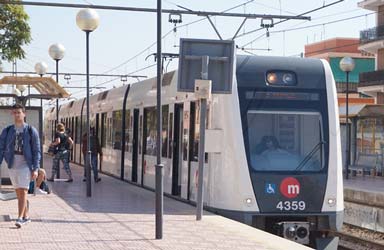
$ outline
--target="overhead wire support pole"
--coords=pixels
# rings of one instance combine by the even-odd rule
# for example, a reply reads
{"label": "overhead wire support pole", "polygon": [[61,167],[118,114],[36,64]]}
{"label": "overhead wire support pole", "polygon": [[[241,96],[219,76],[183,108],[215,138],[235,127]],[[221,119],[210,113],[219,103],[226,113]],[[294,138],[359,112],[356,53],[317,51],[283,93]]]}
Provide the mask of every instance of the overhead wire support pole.
{"label": "overhead wire support pole", "polygon": [[241,24],[236,32],[232,38],[233,41],[237,36],[238,32],[239,33],[241,29],[244,25],[247,19],[248,18],[244,18],[243,22]]}
{"label": "overhead wire support pole", "polygon": [[220,34],[216,27],[212,21],[210,17],[211,16],[207,16],[207,18],[209,21],[211,25],[214,29],[214,30],[220,39],[220,40],[224,40],[223,39]]}
{"label": "overhead wire support pole", "polygon": [[155,172],[156,186],[155,194],[156,206],[155,210],[156,216],[155,223],[156,239],[163,239],[163,164],[161,163],[162,145],[162,139],[161,135],[162,129],[162,115],[161,98],[162,76],[162,48],[161,44],[162,38],[162,31],[161,27],[162,21],[162,0],[157,0],[157,64],[157,126],[157,135],[156,142],[157,146],[156,159],[156,168]]}
{"label": "overhead wire support pole", "polygon": [[[207,98],[201,98],[200,101],[200,126],[199,124],[200,133],[198,155],[198,186],[197,203],[196,220],[201,220],[203,212],[203,199],[204,191],[203,193],[204,183],[204,173],[205,151],[205,128],[207,108]],[[202,67],[201,80],[208,80],[208,76],[209,56],[204,56],[201,58],[202,62]]]}
{"label": "overhead wire support pole", "polygon": [[[72,8],[86,8],[93,9],[112,10],[125,11],[144,12],[148,12],[157,13],[157,9],[147,8],[128,7],[118,6],[97,5],[81,4],[75,4],[44,2],[20,1],[12,1],[0,0],[0,4],[9,4],[31,6],[59,7]],[[286,19],[309,20],[312,19],[308,16],[288,15],[277,15],[255,14],[233,13],[214,12],[202,11],[181,10],[163,9],[161,13],[174,14],[194,15],[203,16],[211,16],[234,17],[245,17],[254,19],[257,18],[265,18]]]}

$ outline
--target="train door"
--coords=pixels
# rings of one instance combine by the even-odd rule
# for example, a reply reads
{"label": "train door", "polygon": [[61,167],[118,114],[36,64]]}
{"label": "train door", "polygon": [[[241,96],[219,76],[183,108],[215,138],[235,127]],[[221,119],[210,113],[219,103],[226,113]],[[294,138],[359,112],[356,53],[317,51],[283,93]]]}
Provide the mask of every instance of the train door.
{"label": "train door", "polygon": [[147,126],[147,122],[148,110],[145,108],[144,107],[143,114],[143,134],[142,141],[143,139],[142,146],[142,159],[141,178],[141,185],[144,186],[144,177],[146,169],[147,161],[146,163],[145,157],[147,145],[147,141],[146,139],[148,135]]}
{"label": "train door", "polygon": [[133,120],[133,139],[132,143],[133,147],[132,152],[132,174],[131,179],[133,182],[137,182],[138,178],[138,146],[139,142],[138,138],[139,128],[139,109],[134,109]]}
{"label": "train door", "polygon": [[51,132],[51,140],[53,143],[54,139],[56,130],[55,121],[56,120],[51,120],[51,129],[52,127]]}
{"label": "train door", "polygon": [[[99,125],[100,120],[98,112],[96,115],[95,128],[96,129],[95,134],[98,137],[96,138],[100,138],[99,134],[100,128],[100,123]],[[99,170],[101,165],[102,165],[101,161],[98,161],[98,165],[100,165],[96,167],[98,167]]]}
{"label": "train door", "polygon": [[196,107],[196,103],[191,101],[190,106],[189,119],[189,121],[187,116],[185,120],[185,122],[189,122],[188,145],[189,145],[188,150],[188,188],[187,199],[189,200],[192,198],[191,195],[193,187],[193,182],[192,178],[196,178],[195,171],[192,170],[196,167],[192,167],[192,162],[196,162],[195,156],[194,154],[195,142],[194,138],[196,137],[194,136],[195,130],[195,125]]}
{"label": "train door", "polygon": [[183,153],[182,146],[183,119],[183,104],[175,104],[174,113],[174,131],[172,144],[172,148],[171,148],[173,156],[172,169],[172,195],[180,196],[181,192],[181,182],[182,160],[183,160],[182,153]]}
{"label": "train door", "polygon": [[75,150],[74,162],[78,164],[80,164],[80,158],[81,150],[80,143],[81,129],[80,125],[79,116],[76,116],[75,119],[75,128],[74,132]]}
{"label": "train door", "polygon": [[74,142],[74,144],[72,148],[71,157],[71,161],[74,161],[74,155],[76,154],[75,139],[75,118],[73,117],[69,118],[71,119],[71,137]]}
{"label": "train door", "polygon": [[[101,147],[102,148],[104,148],[106,147],[106,129],[107,117],[107,113],[102,113],[101,116],[99,128],[99,132],[98,135],[100,139]],[[100,160],[100,171],[102,171],[102,163]],[[104,152],[106,151],[103,149],[103,153]]]}

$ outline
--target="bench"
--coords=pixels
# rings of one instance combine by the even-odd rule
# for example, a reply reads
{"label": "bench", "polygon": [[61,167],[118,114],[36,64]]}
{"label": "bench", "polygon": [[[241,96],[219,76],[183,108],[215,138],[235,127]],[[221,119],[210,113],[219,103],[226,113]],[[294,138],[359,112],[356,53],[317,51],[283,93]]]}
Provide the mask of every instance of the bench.
{"label": "bench", "polygon": [[379,156],[380,155],[376,154],[358,153],[358,155],[354,165],[350,165],[349,168],[350,173],[354,176],[357,174],[364,176],[366,174],[371,174],[371,171],[375,171],[372,173],[377,173],[377,167],[380,166],[379,161]]}

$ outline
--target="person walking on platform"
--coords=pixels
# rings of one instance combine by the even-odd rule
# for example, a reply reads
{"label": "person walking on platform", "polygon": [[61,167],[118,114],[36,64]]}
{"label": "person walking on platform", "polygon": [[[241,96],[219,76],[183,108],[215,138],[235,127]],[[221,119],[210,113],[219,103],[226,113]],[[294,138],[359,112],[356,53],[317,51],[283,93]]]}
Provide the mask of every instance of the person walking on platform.
{"label": "person walking on platform", "polygon": [[[102,151],[99,140],[96,134],[95,133],[95,129],[92,127],[90,130],[91,135],[90,136],[90,141],[91,161],[91,166],[93,170],[95,183],[101,181],[101,179],[98,175],[98,154],[100,158],[100,161],[102,161],[103,154]],[[86,132],[83,136],[82,141],[82,148],[84,163],[87,156],[87,134]],[[84,165],[84,177],[83,181],[86,181],[86,168]]]}
{"label": "person walking on platform", "polygon": [[15,224],[17,229],[31,221],[29,217],[29,203],[27,199],[27,194],[29,187],[30,180],[33,180],[37,178],[41,157],[40,142],[39,135],[36,129],[25,122],[25,108],[20,104],[15,104],[12,108],[12,114],[14,118],[14,124],[7,127],[3,130],[0,136],[0,165],[4,159],[8,166],[10,179],[15,189],[18,202],[18,217]]}
{"label": "person walking on platform", "polygon": [[69,163],[69,158],[68,156],[69,152],[68,148],[68,144],[72,145],[73,143],[72,139],[65,133],[65,126],[61,123],[60,122],[57,126],[57,131],[55,135],[55,139],[52,145],[57,146],[57,151],[53,159],[53,163],[51,175],[51,178],[47,179],[49,181],[54,181],[54,178],[58,170],[59,166],[60,160],[63,162],[64,168],[68,176],[68,180],[65,182],[73,182],[72,174]]}

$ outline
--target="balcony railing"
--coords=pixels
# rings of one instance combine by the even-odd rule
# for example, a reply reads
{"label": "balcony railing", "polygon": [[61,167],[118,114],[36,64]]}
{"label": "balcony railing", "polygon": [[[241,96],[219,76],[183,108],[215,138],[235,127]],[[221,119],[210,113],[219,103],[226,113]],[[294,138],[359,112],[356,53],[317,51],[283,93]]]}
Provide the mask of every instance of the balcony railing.
{"label": "balcony railing", "polygon": [[376,71],[360,73],[359,76],[359,87],[365,86],[384,85],[384,70],[380,70]]}
{"label": "balcony railing", "polygon": [[378,40],[384,39],[384,25],[381,25],[376,27],[360,31],[360,43],[363,44],[371,42]]}

